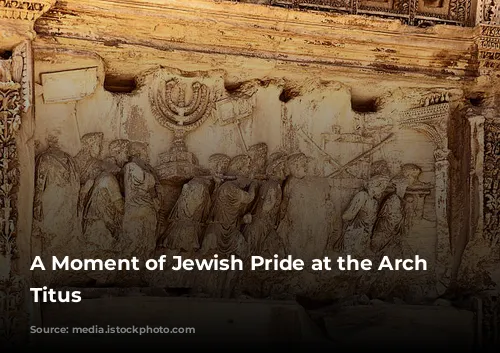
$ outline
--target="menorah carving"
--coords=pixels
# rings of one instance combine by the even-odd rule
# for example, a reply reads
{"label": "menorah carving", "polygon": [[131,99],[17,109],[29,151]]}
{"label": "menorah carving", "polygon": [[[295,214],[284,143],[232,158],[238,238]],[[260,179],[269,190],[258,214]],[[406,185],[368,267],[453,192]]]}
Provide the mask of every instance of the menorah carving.
{"label": "menorah carving", "polygon": [[175,78],[163,84],[165,89],[156,89],[152,91],[151,97],[153,112],[156,116],[158,123],[174,132],[176,142],[183,142],[185,135],[205,122],[212,112],[213,108],[213,103],[209,88],[205,85],[198,82],[192,83],[190,88],[186,83],[182,83],[179,79]]}
{"label": "menorah carving", "polygon": [[194,82],[190,85],[176,78],[174,78],[166,82],[163,81],[151,91],[150,98],[154,115],[159,123],[170,130],[174,133],[174,139],[173,144],[169,151],[160,156],[160,165],[158,168],[159,173],[162,180],[174,181],[180,181],[193,176],[198,173],[198,163],[195,156],[187,150],[185,143],[185,138],[188,133],[203,124],[211,115],[214,109],[214,100],[210,90],[206,85],[199,82]]}

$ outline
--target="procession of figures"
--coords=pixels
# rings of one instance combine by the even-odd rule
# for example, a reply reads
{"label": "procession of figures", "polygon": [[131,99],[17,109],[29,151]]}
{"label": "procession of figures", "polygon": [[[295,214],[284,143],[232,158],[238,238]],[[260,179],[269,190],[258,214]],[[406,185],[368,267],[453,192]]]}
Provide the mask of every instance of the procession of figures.
{"label": "procession of figures", "polygon": [[[271,258],[276,254],[280,257],[290,254],[304,255],[305,247],[290,238],[308,238],[296,213],[307,207],[307,192],[300,192],[301,180],[309,178],[312,159],[302,153],[287,154],[282,152],[269,153],[267,144],[261,143],[248,147],[248,153],[231,157],[223,154],[214,154],[209,158],[207,167],[199,167],[195,176],[174,182],[165,181],[150,164],[147,144],[121,139],[111,141],[107,147],[107,156],[102,159],[104,139],[103,133],[90,133],[81,137],[81,151],[73,157],[53,145],[38,155],[36,162],[36,186],[34,208],[34,235],[40,239],[42,256],[66,256],[94,258],[125,258],[135,256],[143,261],[160,254],[181,255],[191,258],[212,258],[215,253],[221,258],[235,255],[243,260],[253,255]],[[418,180],[422,170],[415,164],[402,164],[399,173],[391,177],[387,163],[383,160],[372,162],[370,179],[365,182],[365,187],[354,195],[342,214],[342,233],[329,249],[340,253],[366,257],[382,253],[396,256],[402,254],[402,240],[416,211],[414,196],[407,192],[408,188],[429,187]],[[232,297],[238,281],[251,282],[234,273],[210,274],[198,275],[177,274],[177,279],[172,277],[164,286],[183,287],[196,287],[208,284],[210,295]],[[99,285],[110,285],[119,280],[120,273],[87,273]],[[133,281],[131,274],[122,275],[125,281]],[[267,276],[261,272],[259,282]],[[55,284],[61,279],[50,278]],[[280,274],[273,274],[274,281]],[[76,280],[65,278],[63,282]]]}

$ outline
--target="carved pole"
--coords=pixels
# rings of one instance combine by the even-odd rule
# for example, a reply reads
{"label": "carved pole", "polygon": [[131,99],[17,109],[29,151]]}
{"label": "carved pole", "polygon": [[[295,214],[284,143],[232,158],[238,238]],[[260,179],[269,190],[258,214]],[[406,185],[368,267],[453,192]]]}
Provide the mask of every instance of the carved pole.
{"label": "carved pole", "polygon": [[471,204],[469,208],[469,215],[471,222],[469,232],[471,238],[474,238],[478,232],[482,233],[483,225],[483,206],[484,202],[483,191],[483,172],[484,150],[484,116],[474,115],[468,117],[470,132],[470,149],[471,153],[470,170],[470,175],[469,200],[471,200]]}
{"label": "carved pole", "polygon": [[[439,283],[442,283],[444,279],[448,283],[449,270],[449,266],[452,262],[450,237],[448,220],[449,170],[450,163],[449,162],[450,150],[437,148],[434,154],[435,158],[435,176],[436,182],[435,193],[435,202],[437,225],[436,252],[436,273]],[[440,292],[445,290],[445,288],[438,288]],[[447,287],[447,283],[443,285]]]}

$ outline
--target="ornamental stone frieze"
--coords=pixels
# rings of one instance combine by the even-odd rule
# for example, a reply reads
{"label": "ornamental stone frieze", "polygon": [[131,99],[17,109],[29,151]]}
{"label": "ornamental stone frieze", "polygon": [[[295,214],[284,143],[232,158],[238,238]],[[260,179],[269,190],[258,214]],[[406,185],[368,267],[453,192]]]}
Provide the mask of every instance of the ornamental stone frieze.
{"label": "ornamental stone frieze", "polygon": [[0,26],[2,29],[2,40],[0,44],[0,49],[6,50],[10,50],[24,40],[29,39],[33,39],[36,35],[33,29],[34,24],[37,19],[49,10],[49,9],[55,2],[55,0],[38,0],[28,1],[6,0],[0,0]]}
{"label": "ornamental stone frieze", "polygon": [[27,237],[26,232],[21,235],[20,228],[23,222],[19,220],[24,218],[24,211],[20,217],[20,198],[25,198],[20,192],[21,183],[26,188],[25,181],[20,181],[27,176],[21,176],[21,163],[27,163],[19,158],[19,141],[18,137],[23,119],[28,118],[32,102],[32,60],[31,43],[27,41],[15,47],[10,58],[0,60],[0,153],[1,159],[0,180],[1,184],[0,191],[0,339],[1,345],[18,340],[25,340],[26,330],[29,320],[29,312],[27,308],[26,291],[26,284],[30,277],[21,268],[20,263],[27,261],[25,249],[20,251],[19,244],[24,242]]}
{"label": "ornamental stone frieze", "polygon": [[0,0],[0,19],[6,19],[26,21],[34,21],[38,19],[41,15],[48,11],[51,6],[55,3],[55,0],[36,0],[30,1],[4,0]]}

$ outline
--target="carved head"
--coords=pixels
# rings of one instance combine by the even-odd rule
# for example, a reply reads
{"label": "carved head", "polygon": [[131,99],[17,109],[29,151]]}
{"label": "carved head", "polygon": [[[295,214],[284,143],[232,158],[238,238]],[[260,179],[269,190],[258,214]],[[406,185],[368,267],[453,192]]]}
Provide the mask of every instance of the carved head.
{"label": "carved head", "polygon": [[273,154],[270,156],[268,164],[266,170],[266,175],[272,178],[280,180],[285,180],[287,176],[288,172],[287,163],[287,155],[278,152],[277,154]]}
{"label": "carved head", "polygon": [[308,173],[309,158],[305,154],[301,153],[297,153],[290,156],[287,161],[287,167],[289,171],[290,175],[296,178],[304,178]]}
{"label": "carved head", "polygon": [[265,194],[264,199],[262,205],[262,211],[267,213],[272,211],[277,207],[279,207],[279,201],[281,201],[279,193],[279,189],[277,189],[273,187],[269,188],[268,188],[266,193]]}
{"label": "carved head", "polygon": [[211,156],[210,156],[208,161],[209,165],[210,172],[214,175],[217,176],[221,176],[225,174],[226,174],[229,165],[231,161],[230,157],[224,154],[215,154]]}
{"label": "carved head", "polygon": [[370,173],[370,177],[373,177],[377,175],[383,175],[389,177],[390,177],[390,170],[386,161],[384,160],[380,160],[372,163],[370,168],[371,172]]}
{"label": "carved head", "polygon": [[252,177],[251,172],[251,158],[247,155],[238,155],[232,159],[228,167],[228,174],[230,175],[246,177]]}
{"label": "carved head", "polygon": [[46,140],[49,148],[59,148],[59,141],[58,137],[53,135],[49,135]]}
{"label": "carved head", "polygon": [[404,164],[401,168],[401,173],[408,181],[408,185],[411,185],[415,183],[422,172],[422,169],[418,166],[414,164]]}
{"label": "carved head", "polygon": [[148,148],[147,144],[140,142],[130,142],[128,148],[128,153],[129,159],[136,158],[141,160],[147,163],[149,163],[149,157]]}
{"label": "carved head", "polygon": [[400,172],[391,180],[395,188],[397,193],[400,197],[404,197],[407,188],[415,182],[418,178],[422,171],[421,168],[414,164],[404,164],[401,168]]}
{"label": "carved head", "polygon": [[118,166],[122,167],[128,160],[129,149],[130,143],[128,140],[122,139],[118,139],[110,142],[109,147],[109,156],[115,157],[114,158]]}
{"label": "carved head", "polygon": [[252,167],[255,171],[257,173],[263,173],[266,163],[268,151],[268,148],[266,143],[257,143],[259,144],[252,145],[248,150],[248,154],[250,157],[252,161]]}
{"label": "carved head", "polygon": [[182,190],[180,198],[180,207],[185,216],[193,217],[197,211],[202,206],[210,201],[210,184],[208,181],[196,178],[184,184]]}
{"label": "carved head", "polygon": [[368,194],[375,198],[379,198],[385,190],[389,184],[390,180],[389,176],[383,175],[377,175],[370,178],[370,179],[367,183],[366,187]]}
{"label": "carved head", "polygon": [[104,134],[100,132],[92,133],[83,135],[81,139],[82,152],[87,153],[94,158],[99,158],[102,150],[102,147]]}

